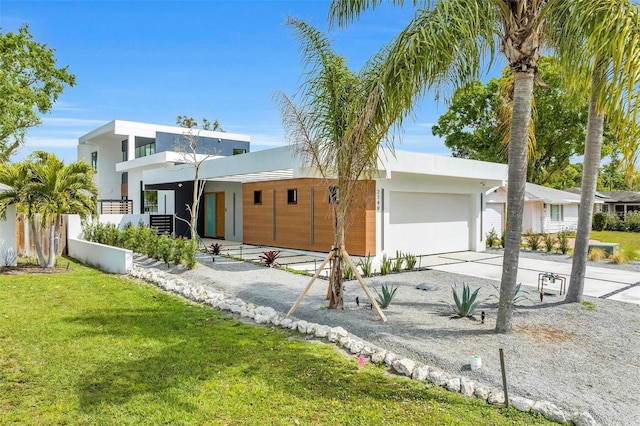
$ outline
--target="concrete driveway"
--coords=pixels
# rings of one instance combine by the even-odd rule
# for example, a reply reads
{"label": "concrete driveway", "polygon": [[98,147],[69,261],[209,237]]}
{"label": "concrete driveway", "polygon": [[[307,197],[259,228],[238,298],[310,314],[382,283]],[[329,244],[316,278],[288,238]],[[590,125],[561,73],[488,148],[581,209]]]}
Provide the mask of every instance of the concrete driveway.
{"label": "concrete driveway", "polygon": [[[591,266],[586,267],[584,294],[589,296],[614,300],[631,303],[640,304],[640,273],[626,270]],[[500,281],[502,272],[502,254],[490,253],[460,252],[431,256],[426,260],[430,267],[435,270]],[[538,287],[539,273],[553,273],[565,278],[568,287],[572,263],[566,263],[529,258],[520,256],[517,282],[521,282],[524,286],[533,287],[536,292]],[[560,292],[559,283],[545,285],[545,291]]]}
{"label": "concrete driveway", "polygon": [[[500,252],[486,252],[480,253],[466,251],[427,256],[420,256],[418,266],[440,271],[493,280],[499,283],[501,279],[503,258]],[[587,266],[585,278],[584,295],[630,303],[640,304],[640,273],[621,269]],[[222,240],[204,239],[204,243],[208,246],[216,241],[223,246],[223,253],[250,261],[260,261],[259,257],[263,252],[278,249],[281,253],[278,260],[281,266],[303,271],[313,275],[328,254],[252,245]],[[571,271],[571,263],[537,259],[520,256],[517,281],[528,287],[530,291],[537,292],[540,273],[553,273],[565,278],[567,288]],[[558,282],[544,286],[545,292],[559,293],[560,287]],[[328,267],[322,273],[328,277]],[[353,262],[357,263],[360,258],[354,257]]]}

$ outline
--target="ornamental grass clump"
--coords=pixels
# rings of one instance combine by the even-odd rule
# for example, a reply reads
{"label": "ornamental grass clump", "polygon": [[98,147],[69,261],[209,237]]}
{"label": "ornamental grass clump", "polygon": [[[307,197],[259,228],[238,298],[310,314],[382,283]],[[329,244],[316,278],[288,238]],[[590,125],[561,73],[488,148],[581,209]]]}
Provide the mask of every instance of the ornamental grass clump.
{"label": "ornamental grass clump", "polygon": [[393,272],[399,273],[402,269],[403,260],[403,256],[401,252],[400,251],[396,251],[396,257],[393,262],[392,268]]}
{"label": "ornamental grass clump", "polygon": [[452,292],[455,305],[450,305],[456,317],[462,318],[467,317],[471,317],[480,302],[476,300],[480,289],[478,287],[472,294],[468,284],[463,284],[462,294],[458,295],[456,288],[452,286]]}
{"label": "ornamental grass clump", "polygon": [[384,254],[382,259],[381,261],[380,270],[380,274],[382,275],[386,275],[391,272],[392,267],[392,263],[390,259],[388,258],[386,254]]}
{"label": "ornamental grass clump", "polygon": [[593,248],[589,251],[588,255],[588,259],[592,261],[598,261],[603,260],[607,258],[607,252],[604,250],[600,248]]}
{"label": "ornamental grass clump", "polygon": [[359,266],[361,270],[364,277],[371,277],[373,273],[372,266],[371,255],[369,254],[358,262],[357,266]]}
{"label": "ornamental grass clump", "polygon": [[391,303],[396,293],[398,286],[393,286],[387,283],[383,283],[381,287],[380,293],[375,287],[374,290],[377,296],[376,301],[381,309],[386,309]]}

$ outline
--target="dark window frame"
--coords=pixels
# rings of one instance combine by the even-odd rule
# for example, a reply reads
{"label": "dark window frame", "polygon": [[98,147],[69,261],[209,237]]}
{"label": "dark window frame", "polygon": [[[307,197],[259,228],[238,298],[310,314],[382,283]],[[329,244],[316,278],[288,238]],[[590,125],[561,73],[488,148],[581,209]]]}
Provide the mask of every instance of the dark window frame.
{"label": "dark window frame", "polygon": [[254,205],[261,205],[262,203],[262,190],[254,190],[254,197],[253,201]]}
{"label": "dark window frame", "polygon": [[98,163],[98,151],[95,151],[91,152],[91,165],[95,173],[96,171],[97,173]]}

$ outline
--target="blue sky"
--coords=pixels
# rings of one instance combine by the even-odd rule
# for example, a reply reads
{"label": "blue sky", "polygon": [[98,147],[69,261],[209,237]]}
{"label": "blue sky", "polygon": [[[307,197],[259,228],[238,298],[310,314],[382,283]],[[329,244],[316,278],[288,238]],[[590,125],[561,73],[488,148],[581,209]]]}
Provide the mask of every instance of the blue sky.
{"label": "blue sky", "polygon": [[[177,114],[219,120],[225,131],[250,135],[252,151],[285,145],[280,116],[273,95],[277,90],[292,95],[299,85],[302,72],[298,44],[291,31],[284,23],[288,16],[301,18],[320,29],[326,30],[329,1],[127,1],[21,1],[0,0],[0,25],[2,32],[12,32],[27,22],[35,39],[55,49],[59,65],[67,65],[77,78],[76,86],[66,89],[51,112],[43,117],[43,125],[29,131],[27,145],[12,159],[21,160],[33,149],[53,151],[67,162],[76,160],[77,137],[113,119],[174,125]],[[401,9],[386,6],[364,16],[345,30],[333,29],[330,35],[335,51],[346,58],[351,68],[356,70],[406,25],[415,11],[410,8]],[[431,135],[431,126],[446,109],[446,105],[429,96],[417,107],[414,119],[406,120],[399,149],[449,155],[442,141]]]}

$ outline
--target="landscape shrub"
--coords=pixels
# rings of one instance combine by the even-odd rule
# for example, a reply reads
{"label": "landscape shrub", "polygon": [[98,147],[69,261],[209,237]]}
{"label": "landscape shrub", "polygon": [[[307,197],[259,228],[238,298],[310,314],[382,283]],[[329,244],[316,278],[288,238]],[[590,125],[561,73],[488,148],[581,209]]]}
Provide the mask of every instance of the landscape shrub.
{"label": "landscape shrub", "polygon": [[502,248],[504,248],[506,243],[506,228],[502,233],[500,239],[500,244]]}
{"label": "landscape shrub", "polygon": [[496,231],[495,228],[491,228],[491,229],[488,234],[487,232],[486,239],[486,246],[490,248],[494,247],[494,246],[498,240],[498,236]]}
{"label": "landscape shrub", "polygon": [[625,252],[620,251],[615,254],[609,258],[610,262],[616,264],[625,264],[629,263],[629,259],[626,254]]}
{"label": "landscape shrub", "polygon": [[592,225],[592,229],[596,231],[602,231],[606,229],[608,220],[608,214],[604,212],[597,212],[593,214]]}
{"label": "landscape shrub", "polygon": [[403,256],[401,252],[400,251],[396,251],[396,257],[394,260],[392,270],[397,273],[401,272],[402,268],[403,260]]}
{"label": "landscape shrub", "polygon": [[392,265],[391,264],[391,260],[386,256],[388,255],[384,254],[381,261],[380,270],[380,274],[382,275],[386,275],[391,272]]}
{"label": "landscape shrub", "polygon": [[540,235],[534,233],[532,229],[529,229],[525,235],[525,245],[533,251],[537,251],[539,249],[540,245]]}
{"label": "landscape shrub", "polygon": [[372,266],[371,255],[369,254],[358,262],[357,266],[359,266],[361,270],[364,277],[371,277],[373,273]]}
{"label": "landscape shrub", "polygon": [[463,283],[463,288],[462,293],[459,297],[455,287],[452,287],[452,292],[455,305],[450,305],[457,316],[463,318],[472,316],[472,315],[480,301],[476,301],[476,299],[480,289],[479,286],[472,294],[470,290],[469,285]]}
{"label": "landscape shrub", "polygon": [[543,243],[544,241],[546,251],[549,252],[553,251],[555,243],[555,238],[552,234],[548,233],[546,233],[542,235]]}
{"label": "landscape shrub", "polygon": [[557,233],[557,240],[559,247],[558,246],[559,251],[563,254],[567,254],[570,249],[569,242],[569,235],[572,233],[568,230],[563,230]]}
{"label": "landscape shrub", "polygon": [[640,211],[635,211],[628,213],[625,217],[624,222],[626,226],[628,232],[640,232]]}

